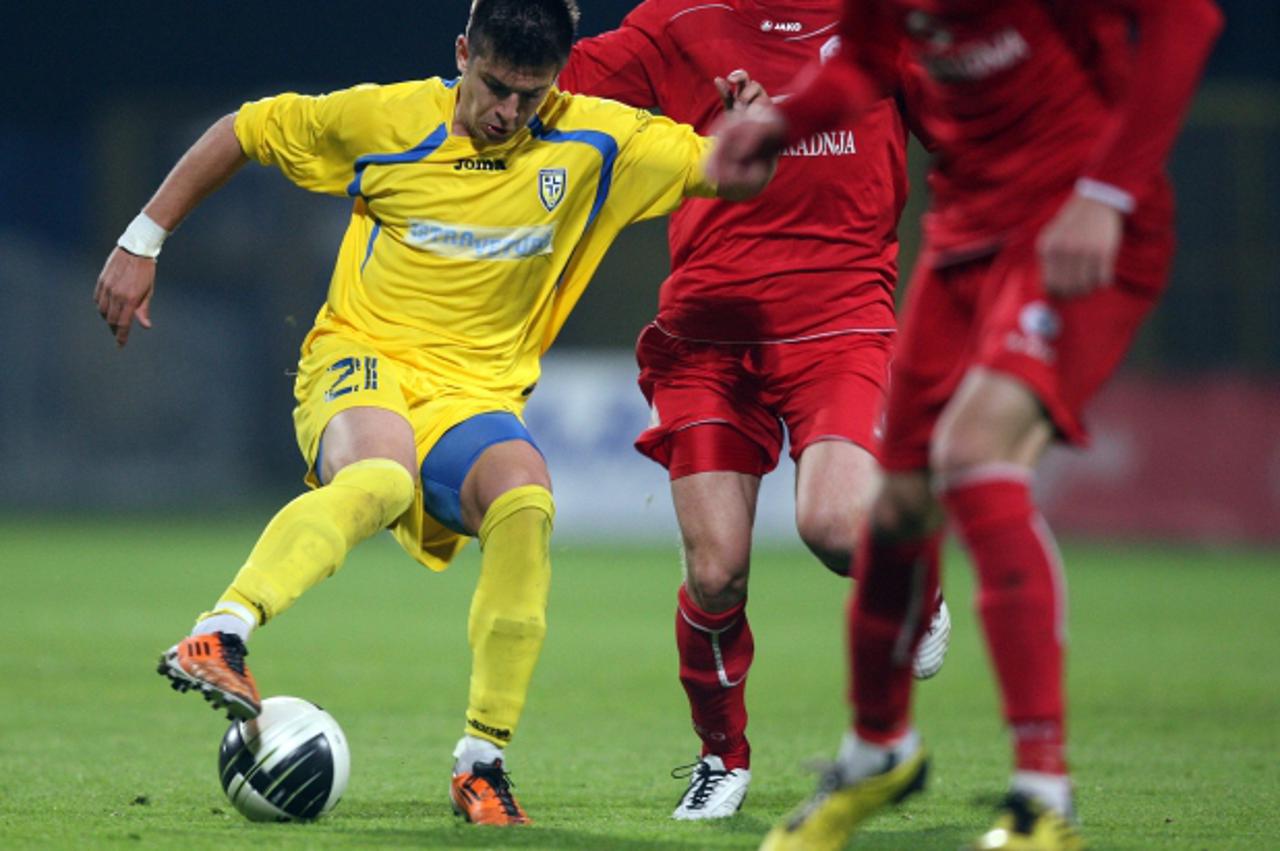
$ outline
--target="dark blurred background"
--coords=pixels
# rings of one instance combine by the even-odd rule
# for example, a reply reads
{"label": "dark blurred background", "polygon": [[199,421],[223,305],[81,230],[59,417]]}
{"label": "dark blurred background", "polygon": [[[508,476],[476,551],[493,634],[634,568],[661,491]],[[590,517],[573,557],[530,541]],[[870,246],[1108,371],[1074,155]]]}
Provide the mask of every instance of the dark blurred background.
{"label": "dark blurred background", "polygon": [[[352,84],[454,74],[453,39],[466,23],[466,1],[364,5],[280,2],[266,3],[25,4],[7,13],[0,120],[0,291],[5,309],[0,315],[0,511],[177,507],[206,510],[295,492],[302,467],[292,440],[290,378],[298,344],[323,296],[348,203],[298,191],[275,173],[252,165],[196,212],[164,249],[151,332],[136,332],[128,349],[117,352],[89,300],[95,277],[115,239],[179,155],[212,121],[246,100],[288,89],[315,93]],[[1100,401],[1104,428],[1092,464],[1112,479],[1142,480],[1148,496],[1119,493],[1118,506],[1187,489],[1201,491],[1199,503],[1161,509],[1147,526],[1088,505],[1091,485],[1084,483],[1076,518],[1068,502],[1059,515],[1085,531],[1172,534],[1227,500],[1235,507],[1194,536],[1273,541],[1280,537],[1280,230],[1280,9],[1274,0],[1222,0],[1228,22],[1171,164],[1180,197],[1180,249],[1170,293],[1143,333],[1114,395]],[[578,403],[576,412],[540,414],[551,441],[590,438],[605,457],[626,455],[643,408],[627,374],[631,341],[652,312],[667,260],[662,222],[634,227],[614,249],[556,349],[567,377],[581,363],[617,362],[616,412]],[[632,3],[583,1],[582,32],[589,35],[616,26]],[[923,193],[917,190],[902,226],[904,279],[911,266]]]}

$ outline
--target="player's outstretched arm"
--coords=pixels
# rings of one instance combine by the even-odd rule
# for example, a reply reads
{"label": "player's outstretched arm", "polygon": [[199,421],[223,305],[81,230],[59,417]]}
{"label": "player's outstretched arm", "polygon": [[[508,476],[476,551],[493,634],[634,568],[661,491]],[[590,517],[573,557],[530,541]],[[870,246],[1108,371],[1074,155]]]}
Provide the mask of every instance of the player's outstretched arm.
{"label": "player's outstretched arm", "polygon": [[149,306],[154,287],[157,257],[163,241],[199,203],[229,179],[247,160],[234,131],[233,114],[223,117],[213,124],[179,160],[140,214],[128,227],[109,256],[98,278],[93,295],[100,314],[106,321],[119,347],[126,345],[134,318],[144,328],[151,328]]}

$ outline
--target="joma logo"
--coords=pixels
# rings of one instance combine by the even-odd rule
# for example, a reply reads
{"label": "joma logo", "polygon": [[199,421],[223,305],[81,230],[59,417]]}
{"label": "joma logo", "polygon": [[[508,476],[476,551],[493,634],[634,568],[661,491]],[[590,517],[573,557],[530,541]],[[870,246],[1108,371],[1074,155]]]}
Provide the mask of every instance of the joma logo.
{"label": "joma logo", "polygon": [[502,171],[508,169],[504,159],[486,158],[469,158],[462,159],[455,163],[454,170],[463,171]]}

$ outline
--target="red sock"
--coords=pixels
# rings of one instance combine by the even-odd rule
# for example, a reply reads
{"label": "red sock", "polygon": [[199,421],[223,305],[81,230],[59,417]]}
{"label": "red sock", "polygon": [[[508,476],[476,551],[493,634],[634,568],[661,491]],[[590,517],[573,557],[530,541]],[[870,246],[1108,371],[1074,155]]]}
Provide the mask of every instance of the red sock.
{"label": "red sock", "polygon": [[920,539],[900,541],[888,539],[871,531],[861,536],[854,574],[857,578],[847,609],[849,660],[852,670],[849,696],[855,712],[855,730],[862,739],[883,745],[899,737],[909,727],[911,694],[913,685],[912,662],[916,645],[926,630],[937,604],[940,530]]}
{"label": "red sock", "polygon": [[694,729],[703,742],[702,755],[714,754],[722,758],[727,769],[748,768],[750,763],[750,746],[745,734],[747,715],[745,704],[745,681],[753,658],[754,642],[745,611],[745,601],[729,610],[712,614],[699,609],[681,584],[678,593],[678,607],[676,615],[676,641],[680,664],[679,676],[690,703]]}
{"label": "red sock", "polygon": [[1065,774],[1063,683],[1063,650],[1065,626],[1065,593],[1059,556],[1047,526],[1033,505],[1028,483],[1021,475],[995,471],[989,476],[972,476],[946,489],[942,498],[970,553],[978,578],[977,606],[1001,690],[1005,717],[1013,733],[1017,769],[1054,774]]}

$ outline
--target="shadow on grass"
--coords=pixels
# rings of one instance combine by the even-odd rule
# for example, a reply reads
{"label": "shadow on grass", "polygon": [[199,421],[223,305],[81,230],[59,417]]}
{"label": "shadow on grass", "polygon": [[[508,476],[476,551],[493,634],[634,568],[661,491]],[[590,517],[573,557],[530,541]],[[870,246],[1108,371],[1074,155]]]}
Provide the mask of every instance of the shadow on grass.
{"label": "shadow on grass", "polygon": [[[398,847],[587,849],[630,851],[674,849],[755,848],[774,823],[766,817],[742,813],[731,819],[699,823],[678,823],[667,820],[649,825],[619,825],[602,812],[598,825],[583,827],[538,823],[528,828],[496,828],[472,826],[450,815],[447,821],[441,819],[439,808],[415,802],[387,803],[372,812],[366,807],[361,814],[372,817],[344,821],[334,832],[358,847]],[[953,825],[924,828],[905,827],[888,829],[882,825],[872,825],[857,835],[856,848],[925,851],[944,849],[951,851],[973,838],[966,829]],[[408,813],[422,816],[423,825],[405,828],[388,822],[402,822]]]}
{"label": "shadow on grass", "polygon": [[394,829],[359,831],[351,837],[355,844],[365,847],[496,848],[555,849],[606,849],[622,851],[677,849],[681,851],[706,847],[706,842],[695,837],[684,840],[654,837],[648,838],[624,838],[611,833],[559,828],[480,828],[466,826],[417,829]]}
{"label": "shadow on grass", "polygon": [[[608,849],[612,851],[651,851],[699,849],[729,847],[755,848],[766,832],[764,828],[740,824],[717,826],[715,833],[722,834],[721,841],[712,841],[708,831],[695,828],[685,837],[636,836],[622,837],[613,832],[537,826],[525,829],[479,828],[465,825],[415,829],[375,829],[355,831],[348,834],[354,843],[367,847],[402,847],[582,849]],[[923,829],[871,830],[859,833],[855,845],[860,849],[931,851],[953,851],[974,837],[957,827],[936,827]]]}
{"label": "shadow on grass", "polygon": [[[313,835],[317,847],[337,841],[355,847],[509,848],[542,849],[604,849],[624,851],[723,848],[754,848],[770,827],[768,819],[742,814],[732,819],[703,823],[679,823],[666,819],[657,819],[651,824],[636,824],[607,810],[594,816],[579,809],[557,818],[537,819],[532,827],[502,828],[472,826],[451,813],[448,807],[416,801],[364,802],[357,811],[340,812],[315,824],[323,835]],[[313,825],[278,825],[286,831],[307,830]],[[287,842],[308,837],[300,835],[281,837]]]}

